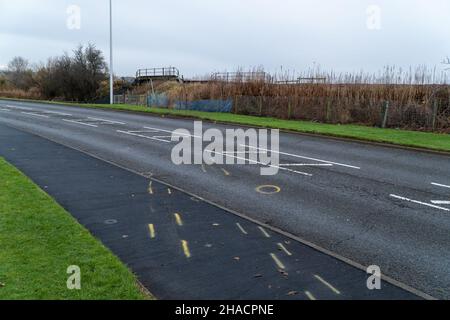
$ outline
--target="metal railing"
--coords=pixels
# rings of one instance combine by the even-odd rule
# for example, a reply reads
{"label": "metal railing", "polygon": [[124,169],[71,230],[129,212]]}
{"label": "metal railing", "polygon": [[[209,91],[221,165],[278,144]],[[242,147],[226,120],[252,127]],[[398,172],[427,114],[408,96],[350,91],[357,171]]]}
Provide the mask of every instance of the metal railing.
{"label": "metal railing", "polygon": [[164,68],[159,68],[143,69],[139,69],[136,73],[136,78],[140,78],[147,77],[149,78],[154,77],[174,77],[179,78],[180,74],[179,70],[177,68],[173,67],[168,67]]}
{"label": "metal railing", "polygon": [[268,73],[264,72],[227,72],[223,73],[215,73],[211,75],[211,81],[234,82],[249,82],[253,81],[272,82],[272,77]]}

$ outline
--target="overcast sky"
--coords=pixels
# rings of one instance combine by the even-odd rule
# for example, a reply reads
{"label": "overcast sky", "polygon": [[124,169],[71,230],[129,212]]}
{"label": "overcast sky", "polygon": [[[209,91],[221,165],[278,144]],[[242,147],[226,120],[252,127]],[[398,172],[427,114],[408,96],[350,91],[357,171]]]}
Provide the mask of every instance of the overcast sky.
{"label": "overcast sky", "polygon": [[[375,73],[387,65],[402,67],[425,65],[444,69],[440,63],[446,55],[450,55],[450,0],[204,0],[113,0],[114,10],[115,70],[118,75],[134,75],[137,68],[168,66],[177,66],[185,76],[208,74],[214,71],[234,70],[239,67],[247,68],[262,65],[272,73],[281,69],[301,71],[318,64],[324,69],[340,72],[364,70]],[[0,0],[0,66],[5,66],[13,56],[21,55],[36,63],[70,50],[80,43],[94,43],[106,53],[108,52],[109,30],[108,0]],[[78,27],[76,10],[68,10],[72,4],[81,8],[80,23]]]}

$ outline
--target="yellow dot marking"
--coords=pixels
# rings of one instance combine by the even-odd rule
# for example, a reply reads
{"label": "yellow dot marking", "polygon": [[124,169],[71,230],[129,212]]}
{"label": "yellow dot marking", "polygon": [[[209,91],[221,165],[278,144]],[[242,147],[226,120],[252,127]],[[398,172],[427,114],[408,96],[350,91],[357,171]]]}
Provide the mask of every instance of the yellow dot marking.
{"label": "yellow dot marking", "polygon": [[[281,192],[281,188],[277,186],[273,185],[260,185],[262,186],[258,186],[256,189],[257,192],[262,194],[267,195],[275,194]],[[268,191],[265,189],[268,189],[272,191]]]}
{"label": "yellow dot marking", "polygon": [[179,226],[183,226],[183,222],[179,213],[175,213],[174,215],[176,220],[177,225]]}
{"label": "yellow dot marking", "polygon": [[319,276],[318,275],[314,275],[315,278],[321,282],[326,286],[329,288],[335,293],[339,295],[340,293],[340,291],[338,290],[329,283]]}
{"label": "yellow dot marking", "polygon": [[315,300],[317,299],[308,291],[305,291],[305,294],[309,299],[314,301]]}
{"label": "yellow dot marking", "polygon": [[155,229],[153,224],[149,224],[149,226],[150,238],[154,239],[156,235],[155,233]]}
{"label": "yellow dot marking", "polygon": [[222,168],[221,168],[225,176],[230,176],[231,175],[230,172],[229,173],[226,169]]}
{"label": "yellow dot marking", "polygon": [[184,253],[187,258],[190,258],[191,256],[190,250],[189,249],[188,242],[184,240],[181,241],[181,242]]}
{"label": "yellow dot marking", "polygon": [[275,262],[278,268],[284,270],[285,268],[284,264],[282,263],[274,253],[272,253],[270,254],[272,258]]}
{"label": "yellow dot marking", "polygon": [[259,226],[258,228],[263,234],[266,238],[270,238],[271,237],[264,228],[263,228]]}
{"label": "yellow dot marking", "polygon": [[243,234],[247,235],[248,234],[246,230],[239,224],[241,223],[236,223],[237,226]]}
{"label": "yellow dot marking", "polygon": [[282,243],[279,243],[277,244],[280,249],[285,252],[288,256],[292,256],[292,253],[289,251],[287,249]]}

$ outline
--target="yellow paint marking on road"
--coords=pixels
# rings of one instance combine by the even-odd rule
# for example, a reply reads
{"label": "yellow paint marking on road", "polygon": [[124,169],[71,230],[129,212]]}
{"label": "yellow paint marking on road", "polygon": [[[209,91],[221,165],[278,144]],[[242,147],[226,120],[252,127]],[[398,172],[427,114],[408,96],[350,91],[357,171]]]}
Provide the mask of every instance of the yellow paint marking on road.
{"label": "yellow paint marking on road", "polygon": [[263,234],[266,238],[270,238],[271,237],[264,228],[263,228],[259,226],[258,228]]}
{"label": "yellow paint marking on road", "polygon": [[277,244],[280,249],[285,252],[288,256],[292,256],[292,253],[289,251],[287,249],[282,243],[279,243]]}
{"label": "yellow paint marking on road", "polygon": [[284,265],[278,258],[274,253],[271,253],[270,255],[275,262],[278,268],[283,270],[286,269]]}
{"label": "yellow paint marking on road", "polygon": [[264,195],[271,195],[276,194],[281,192],[281,188],[279,186],[271,185],[261,185],[256,188],[256,191]]}
{"label": "yellow paint marking on road", "polygon": [[305,294],[309,299],[314,301],[315,300],[317,299],[308,291],[305,291]]}
{"label": "yellow paint marking on road", "polygon": [[154,226],[153,224],[149,224],[149,226],[150,238],[154,239],[156,235]]}
{"label": "yellow paint marking on road", "polygon": [[248,234],[246,230],[239,224],[241,223],[236,223],[237,226],[243,234],[247,235]]}
{"label": "yellow paint marking on road", "polygon": [[176,220],[177,225],[179,226],[183,226],[183,222],[179,213],[175,213],[174,215]]}
{"label": "yellow paint marking on road", "polygon": [[222,168],[221,169],[223,172],[225,176],[230,176],[231,175],[230,172],[229,173],[226,169]]}
{"label": "yellow paint marking on road", "polygon": [[340,291],[336,289],[336,288],[319,276],[318,275],[314,275],[315,278],[321,282],[326,286],[329,288],[335,293],[339,295],[340,293]]}
{"label": "yellow paint marking on road", "polygon": [[182,245],[183,251],[186,257],[189,258],[191,257],[191,254],[189,249],[188,242],[185,240],[183,240],[181,241]]}

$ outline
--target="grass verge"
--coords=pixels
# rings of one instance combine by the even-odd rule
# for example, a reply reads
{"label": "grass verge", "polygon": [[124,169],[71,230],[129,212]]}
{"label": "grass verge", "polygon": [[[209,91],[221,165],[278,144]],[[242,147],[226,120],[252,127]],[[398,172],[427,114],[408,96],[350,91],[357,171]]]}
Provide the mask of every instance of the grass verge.
{"label": "grass verge", "polygon": [[[252,116],[240,115],[225,113],[216,113],[195,111],[154,108],[148,108],[143,106],[129,105],[76,104],[71,103],[47,102],[43,103],[59,104],[79,107],[108,109],[156,114],[162,116],[185,117],[220,122],[253,126],[258,127],[273,128],[304,133],[315,134],[373,142],[390,144],[408,147],[439,151],[450,152],[450,135],[397,129],[384,129],[359,125],[344,125],[326,124],[306,121],[290,120]],[[44,102],[42,101],[22,100],[32,102]]]}
{"label": "grass verge", "polygon": [[[150,299],[138,286],[135,276],[106,248],[98,241],[69,214],[44,192],[25,176],[0,157],[0,299],[17,300],[43,299],[58,300],[113,300],[117,299],[134,300]],[[67,268],[72,265],[78,265],[81,270],[81,290],[68,290],[66,285],[68,277]]]}

